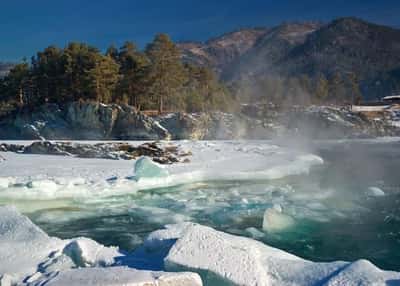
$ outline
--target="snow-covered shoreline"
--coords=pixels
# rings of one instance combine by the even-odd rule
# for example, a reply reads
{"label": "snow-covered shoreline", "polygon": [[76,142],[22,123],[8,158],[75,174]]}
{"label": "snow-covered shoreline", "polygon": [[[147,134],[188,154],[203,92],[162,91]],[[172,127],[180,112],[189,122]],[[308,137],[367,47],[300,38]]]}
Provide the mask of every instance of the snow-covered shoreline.
{"label": "snow-covered shoreline", "polygon": [[[264,180],[277,179],[292,175],[307,173],[312,166],[323,164],[322,158],[311,154],[307,154],[265,143],[236,142],[182,141],[178,141],[177,146],[193,153],[190,163],[169,165],[164,167],[168,172],[169,176],[144,178],[140,180],[134,180],[134,168],[135,160],[127,161],[119,160],[89,159],[43,155],[20,154],[5,152],[0,152],[5,159],[0,164],[0,197],[12,198],[49,199],[73,197],[108,196],[135,192],[148,189],[173,186],[190,183],[209,181],[244,180]],[[134,142],[135,145],[142,142]]]}

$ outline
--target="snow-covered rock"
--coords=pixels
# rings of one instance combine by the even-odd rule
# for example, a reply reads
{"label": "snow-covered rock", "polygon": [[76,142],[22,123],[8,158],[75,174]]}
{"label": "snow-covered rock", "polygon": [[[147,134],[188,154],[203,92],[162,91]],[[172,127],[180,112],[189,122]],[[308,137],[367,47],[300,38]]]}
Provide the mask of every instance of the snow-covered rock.
{"label": "snow-covered rock", "polygon": [[130,106],[113,104],[107,105],[94,102],[72,102],[62,106],[55,104],[45,104],[39,107],[33,112],[30,111],[14,114],[0,121],[0,138],[30,140],[42,140],[45,138],[49,140],[82,139],[90,140],[99,139],[151,140],[160,139],[168,139],[171,135],[153,119],[139,112],[134,108]]}

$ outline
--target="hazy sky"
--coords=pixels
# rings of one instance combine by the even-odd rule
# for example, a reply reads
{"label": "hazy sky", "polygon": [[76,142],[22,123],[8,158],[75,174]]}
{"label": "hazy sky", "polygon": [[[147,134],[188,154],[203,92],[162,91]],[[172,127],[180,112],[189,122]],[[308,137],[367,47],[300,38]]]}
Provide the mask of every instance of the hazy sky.
{"label": "hazy sky", "polygon": [[328,0],[281,0],[277,1],[261,0],[202,0],[196,1],[184,0],[106,0],[0,0],[0,60],[16,61],[25,56],[28,58],[37,51],[51,44],[55,44],[62,47],[69,41],[84,41],[103,49],[112,43],[119,45],[126,40],[132,40],[142,47],[153,38],[154,34],[158,32],[165,32],[170,34],[175,41],[190,40],[200,41],[240,27],[259,26],[272,26],[285,21],[318,20],[327,21],[340,16],[357,16],[377,23],[400,27],[400,0]]}

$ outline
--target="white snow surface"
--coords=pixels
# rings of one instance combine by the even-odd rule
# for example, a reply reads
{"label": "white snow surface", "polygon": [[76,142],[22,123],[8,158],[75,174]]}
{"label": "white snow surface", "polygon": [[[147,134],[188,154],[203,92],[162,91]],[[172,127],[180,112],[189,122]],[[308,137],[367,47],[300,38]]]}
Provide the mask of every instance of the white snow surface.
{"label": "white snow surface", "polygon": [[[307,173],[312,166],[322,164],[323,160],[316,155],[306,154],[263,142],[224,142],[192,141],[178,141],[177,145],[184,150],[192,151],[193,156],[189,157],[191,163],[179,163],[159,168],[152,166],[142,158],[136,161],[130,160],[83,159],[79,158],[47,155],[32,155],[0,152],[6,160],[0,162],[0,198],[25,199],[46,199],[92,197],[105,197],[137,192],[154,188],[173,186],[190,183],[210,181],[229,180],[265,180],[278,179],[287,176]],[[134,171],[134,165],[141,166],[136,177]],[[137,145],[143,142],[130,142]]]}
{"label": "white snow surface", "polygon": [[[352,263],[346,262],[316,263],[299,258],[293,255],[251,239],[227,234],[202,225],[187,223],[168,225],[163,229],[150,234],[142,247],[131,253],[122,253],[116,248],[103,246],[90,239],[82,238],[63,240],[50,237],[32,223],[29,219],[22,215],[13,207],[0,207],[0,285],[153,285],[211,285],[364,285],[400,285],[400,273],[380,270],[368,261],[360,260]],[[156,271],[143,269],[147,264],[152,269],[159,262],[162,268]],[[136,264],[141,262],[142,270],[134,269]]]}

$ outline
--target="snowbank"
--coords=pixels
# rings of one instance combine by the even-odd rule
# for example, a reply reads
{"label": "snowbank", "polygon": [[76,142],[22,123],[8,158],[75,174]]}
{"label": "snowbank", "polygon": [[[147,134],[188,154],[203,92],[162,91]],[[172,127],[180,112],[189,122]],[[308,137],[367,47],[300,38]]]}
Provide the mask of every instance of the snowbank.
{"label": "snowbank", "polygon": [[[239,180],[269,180],[278,179],[288,176],[308,173],[311,167],[322,164],[323,160],[319,157],[311,154],[306,154],[273,145],[267,142],[232,142],[182,141],[177,144],[184,150],[190,150],[193,154],[189,163],[178,163],[164,167],[154,163],[144,156],[136,161],[93,159],[87,159],[42,155],[32,155],[9,153],[1,153],[7,160],[0,162],[0,198],[37,200],[42,199],[104,197],[137,192],[154,188],[167,187],[206,181]],[[16,181],[8,179],[13,177]]]}

